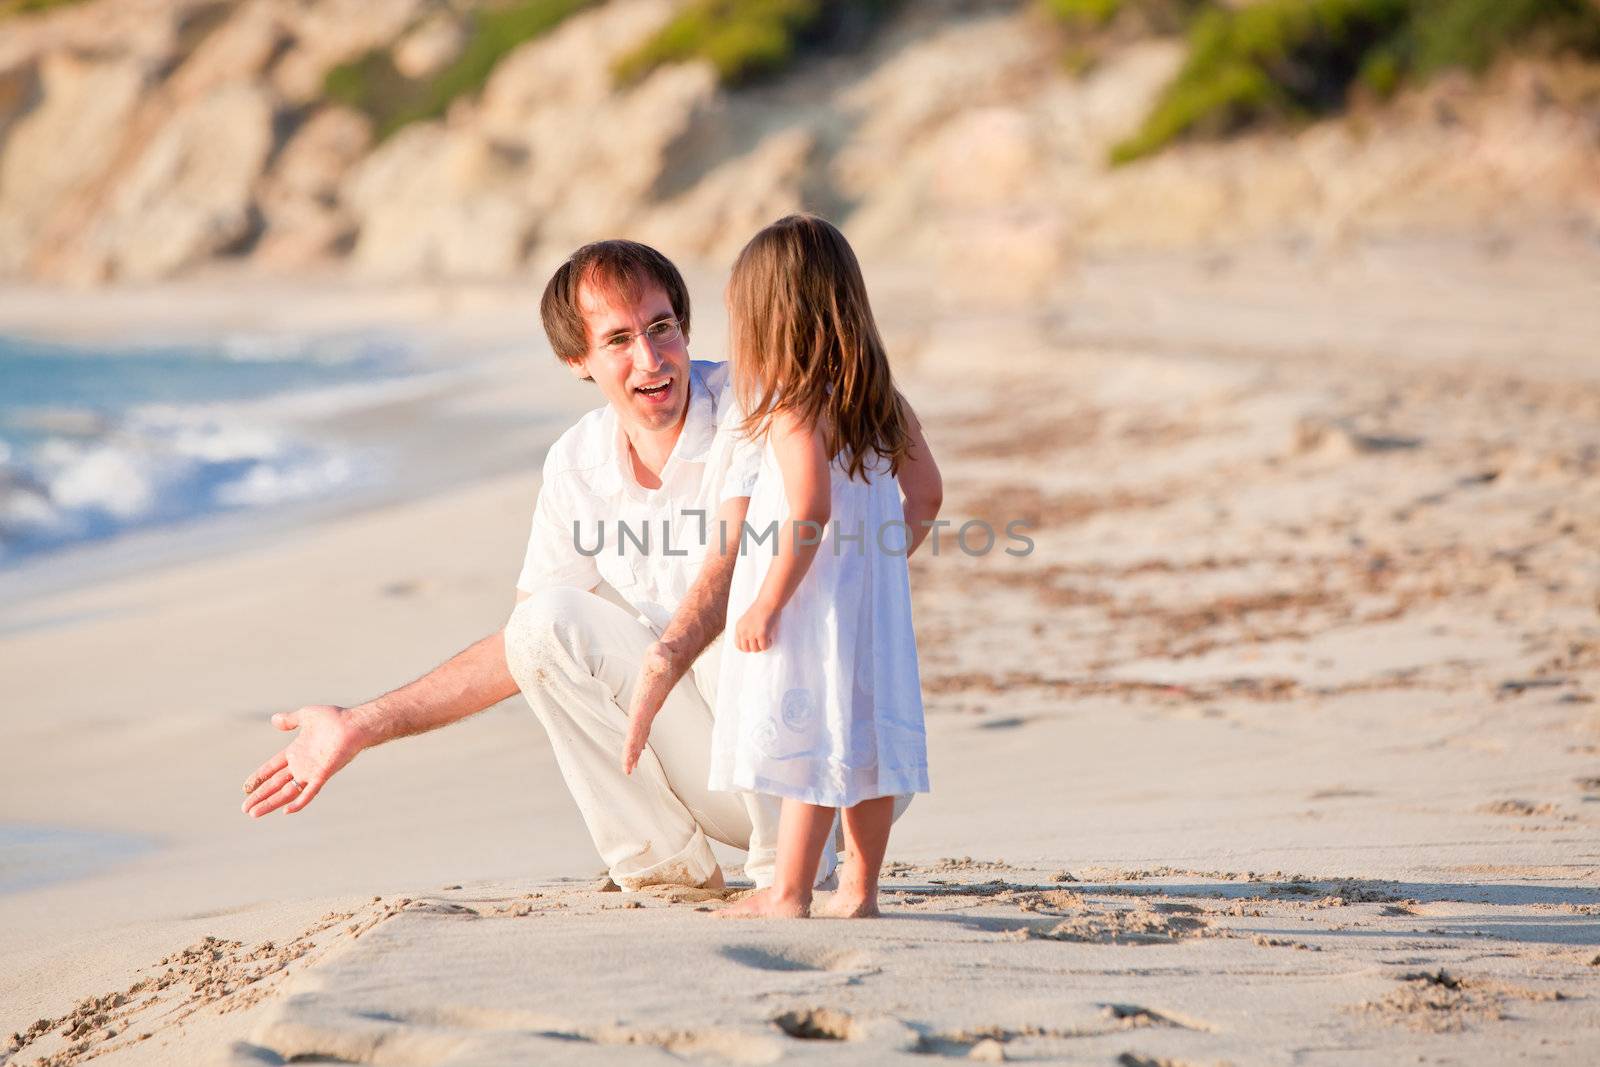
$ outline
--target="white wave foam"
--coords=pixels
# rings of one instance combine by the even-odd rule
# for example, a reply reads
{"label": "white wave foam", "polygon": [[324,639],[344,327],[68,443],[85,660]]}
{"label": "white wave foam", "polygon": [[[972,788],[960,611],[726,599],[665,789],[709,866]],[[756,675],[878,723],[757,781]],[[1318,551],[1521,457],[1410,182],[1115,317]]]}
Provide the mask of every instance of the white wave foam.
{"label": "white wave foam", "polygon": [[273,426],[252,420],[227,418],[218,411],[151,406],[133,412],[98,438],[48,437],[26,455],[0,461],[0,559],[76,541],[108,536],[125,529],[218,511],[273,505],[322,495],[374,477],[374,469],[345,454],[291,438]]}
{"label": "white wave foam", "polygon": [[215,495],[218,502],[226,506],[257,507],[317,496],[349,483],[356,477],[356,469],[347,457],[333,454],[301,463],[278,466],[263,464],[253,468],[243,477],[219,487]]}
{"label": "white wave foam", "polygon": [[150,511],[156,498],[155,471],[148,461],[114,445],[98,445],[84,448],[65,442],[49,442],[68,454],[47,482],[52,503],[66,510],[99,510],[116,519],[126,521],[140,518]]}
{"label": "white wave foam", "polygon": [[[49,365],[40,402],[25,407],[0,405],[0,559],[8,559],[75,541],[108,537],[127,529],[195,517],[211,512],[265,507],[329,494],[378,480],[384,457],[380,445],[340,446],[340,423],[352,413],[424,399],[446,391],[474,370],[456,364],[416,369],[401,358],[408,348],[397,339],[369,334],[329,337],[235,334],[207,351],[175,352],[163,345],[136,345],[101,354],[107,358]],[[172,364],[174,395],[196,399],[142,403],[136,398],[162,394],[149,375],[168,372],[164,363],[117,364],[116,355],[157,354]],[[253,371],[242,376],[224,365],[241,362],[317,363],[321,370],[287,366],[281,372]],[[118,404],[115,384],[125,365],[131,377],[128,400]],[[73,388],[72,374],[96,375],[100,389]],[[256,394],[243,398],[227,394],[250,382]]]}

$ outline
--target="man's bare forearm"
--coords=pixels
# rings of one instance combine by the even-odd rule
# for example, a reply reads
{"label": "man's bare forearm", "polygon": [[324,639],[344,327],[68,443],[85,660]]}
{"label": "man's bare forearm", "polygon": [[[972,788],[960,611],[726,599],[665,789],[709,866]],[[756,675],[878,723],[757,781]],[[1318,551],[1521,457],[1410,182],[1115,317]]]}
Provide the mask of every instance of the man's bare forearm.
{"label": "man's bare forearm", "polygon": [[350,720],[362,731],[368,747],[399,737],[422,733],[452,723],[486,709],[520,691],[506,664],[503,631],[496,631],[460,652],[425,675],[396,690],[349,710]]}
{"label": "man's bare forearm", "polygon": [[[726,537],[718,538],[725,551],[708,554],[691,587],[658,640],[651,645],[643,658],[628,712],[629,732],[623,759],[624,772],[629,773],[645,744],[651,724],[672,690],[724,628],[739,538],[734,536],[734,547],[728,546]],[[741,532],[749,498],[732,498],[719,509],[718,522]]]}
{"label": "man's bare forearm", "polygon": [[726,554],[713,554],[708,557],[694,583],[665,628],[659,642],[668,651],[674,670],[673,682],[682,676],[706,648],[721,634],[724,627],[736,553],[730,552]]}

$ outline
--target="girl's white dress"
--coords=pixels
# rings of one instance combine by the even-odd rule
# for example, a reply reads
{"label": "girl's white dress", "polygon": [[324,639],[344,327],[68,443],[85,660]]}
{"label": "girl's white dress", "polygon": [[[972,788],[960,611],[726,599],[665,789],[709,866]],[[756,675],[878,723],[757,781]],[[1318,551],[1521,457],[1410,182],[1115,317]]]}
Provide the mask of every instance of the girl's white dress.
{"label": "girl's white dress", "polygon": [[869,482],[848,478],[839,459],[833,464],[831,516],[809,569],[778,619],[773,645],[761,653],[742,653],[733,642],[736,623],[752,604],[772,564],[774,539],[754,540],[776,522],[779,536],[792,536],[782,524],[790,515],[782,477],[769,437],[746,518],[747,526],[732,580],[717,692],[709,786],[713,789],[770,794],[824,806],[847,807],[869,798],[929,791],[925,731],[905,547],[907,538],[899,485],[881,456],[869,469]]}

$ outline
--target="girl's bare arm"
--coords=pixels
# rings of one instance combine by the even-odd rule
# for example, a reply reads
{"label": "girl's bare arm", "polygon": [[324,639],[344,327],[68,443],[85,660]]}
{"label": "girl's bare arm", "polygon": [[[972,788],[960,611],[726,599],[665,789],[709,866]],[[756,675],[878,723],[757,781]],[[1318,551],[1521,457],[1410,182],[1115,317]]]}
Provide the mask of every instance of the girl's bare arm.
{"label": "girl's bare arm", "polygon": [[757,605],[774,614],[780,612],[804,577],[814,558],[825,527],[831,517],[831,475],[824,434],[820,426],[808,426],[787,411],[774,416],[771,430],[773,450],[782,476],[790,519],[779,527],[774,561],[756,598]]}
{"label": "girl's bare arm", "polygon": [[906,402],[905,413],[910,425],[911,448],[897,475],[903,495],[904,518],[909,528],[907,551],[908,557],[926,539],[942,505],[943,491],[941,474],[927,442],[921,425],[910,405]]}

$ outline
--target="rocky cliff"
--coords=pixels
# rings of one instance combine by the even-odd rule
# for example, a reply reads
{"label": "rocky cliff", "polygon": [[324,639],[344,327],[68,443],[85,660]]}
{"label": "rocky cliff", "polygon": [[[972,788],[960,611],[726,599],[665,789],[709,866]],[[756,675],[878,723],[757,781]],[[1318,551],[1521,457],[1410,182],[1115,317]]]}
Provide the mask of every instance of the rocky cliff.
{"label": "rocky cliff", "polygon": [[1048,285],[1079,252],[1280,239],[1326,242],[1389,234],[1554,224],[1600,233],[1600,73],[1578,62],[1504,61],[1482,80],[1448,76],[1379,105],[1303,128],[1179,146],[1125,167],[1108,166],[1108,148],[1131,130],[1182,60],[1176,39],[1126,41],[1082,73],[1065,69],[1060,27],[1031,4],[998,0],[920,0],[902,5],[861,42],[810,56],[774,81],[731,91],[704,62],[668,65],[629,85],[616,84],[612,64],[674,15],[674,0],[618,0],[590,5],[498,60],[481,91],[456,99],[442,119],[413,122],[380,140],[369,117],[328,100],[327,72],[375,48],[390,49],[397,67],[422,72],[446,62],[460,43],[437,0],[93,0],[41,14],[9,17],[0,36],[0,276],[85,284],[165,278],[226,259],[274,274],[322,266],[387,277],[486,278],[540,267],[584,240],[623,233],[658,243],[673,256],[724,263],[759,224],[801,206],[839,218],[868,258],[920,265],[978,291],[1023,293]]}

